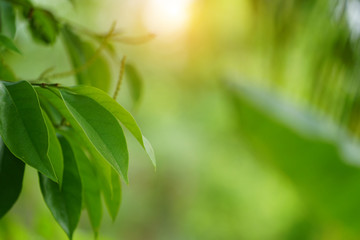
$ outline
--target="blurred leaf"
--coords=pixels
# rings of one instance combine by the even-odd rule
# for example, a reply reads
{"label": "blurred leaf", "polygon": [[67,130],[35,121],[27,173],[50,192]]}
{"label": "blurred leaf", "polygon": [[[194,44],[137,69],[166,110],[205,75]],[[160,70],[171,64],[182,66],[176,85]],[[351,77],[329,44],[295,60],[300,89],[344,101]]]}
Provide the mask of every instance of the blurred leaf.
{"label": "blurred leaf", "polygon": [[242,86],[238,87],[230,86],[227,93],[232,95],[239,118],[239,124],[241,128],[241,132],[246,138],[248,144],[259,157],[269,160],[277,168],[285,173],[295,184],[302,198],[313,207],[315,211],[325,218],[329,216],[336,222],[341,221],[345,226],[349,226],[358,231],[360,223],[359,215],[360,211],[360,192],[357,185],[360,181],[359,156],[359,150],[357,146],[355,158],[349,158],[349,152],[345,155],[345,149],[349,150],[348,142],[334,128],[306,112],[295,108],[273,94],[257,89]]}
{"label": "blurred leaf", "polygon": [[131,64],[126,64],[125,67],[125,74],[126,74],[129,85],[131,96],[133,99],[135,107],[138,103],[139,103],[141,96],[143,88],[142,83],[144,82],[143,81],[139,73],[135,67]]}
{"label": "blurred leaf", "polygon": [[98,89],[90,87],[82,86],[74,86],[76,87],[66,88],[76,93],[87,96],[93,99],[100,104],[116,117],[133,135],[138,141],[145,150],[152,162],[155,167],[156,165],[156,161],[154,152],[152,147],[150,143],[142,134],[140,129],[132,115],[124,108],[118,103],[104,92]]}
{"label": "blurred leaf", "polygon": [[109,166],[103,166],[100,168],[99,166],[100,172],[99,177],[101,189],[104,197],[107,208],[113,221],[115,221],[116,217],[118,213],[121,201],[121,184],[118,173],[112,168]]}
{"label": "blurred leaf", "polygon": [[74,231],[79,221],[81,212],[82,196],[82,188],[79,173],[74,154],[69,143],[68,143],[64,137],[59,137],[60,142],[64,158],[64,166],[63,183],[61,187],[59,185],[43,175],[39,174],[40,185],[43,196],[46,203],[56,220],[64,230],[71,240]]}
{"label": "blurred leaf", "polygon": [[9,50],[11,50],[20,54],[21,54],[21,53],[17,47],[15,45],[11,39],[4,35],[0,34],[0,45],[4,47]]}
{"label": "blurred leaf", "polygon": [[48,11],[42,9],[38,9],[36,8],[31,10],[29,11],[31,11],[29,18],[29,23],[30,31],[34,39],[42,43],[48,44],[52,44],[55,43],[57,36],[59,32],[59,27],[58,23],[52,13]]}
{"label": "blurred leaf", "polygon": [[7,81],[17,81],[17,79],[15,75],[9,66],[6,64],[4,62],[1,58],[0,60],[0,80]]}
{"label": "blurred leaf", "polygon": [[82,185],[83,194],[83,198],[90,220],[95,236],[95,238],[98,234],[100,226],[102,215],[101,196],[100,198],[101,192],[98,180],[97,172],[89,158],[84,152],[84,150],[80,143],[81,141],[74,131],[70,130],[66,131],[61,131],[69,142],[73,151],[78,167]]}
{"label": "blurred leaf", "polygon": [[47,114],[43,111],[43,114],[45,122],[47,129],[49,142],[48,143],[48,150],[47,154],[52,165],[60,186],[62,185],[63,174],[64,168],[64,161],[62,152],[61,147],[54,128],[52,123],[49,118]]}
{"label": "blurred leaf", "polygon": [[120,125],[114,116],[94,100],[86,96],[71,93],[64,90],[60,90],[62,96],[66,105],[73,116],[82,128],[99,153],[123,176],[125,181],[128,181],[127,175],[128,167],[128,153],[127,146],[124,134]]}
{"label": "blurred leaf", "polygon": [[55,174],[53,166],[47,155],[48,147],[48,135],[46,125],[42,115],[38,98],[36,93],[31,85],[25,81],[19,81],[21,82],[11,83],[0,82],[0,134],[3,140],[13,154],[48,177],[57,182],[56,172]]}
{"label": "blurred leaf", "polygon": [[101,89],[108,92],[111,82],[111,74],[109,64],[107,60],[101,53],[97,53],[93,46],[88,42],[83,41],[71,30],[69,26],[65,26],[62,31],[64,41],[73,66],[75,72],[76,70],[76,78],[78,84],[86,85],[90,85]]}
{"label": "blurred leaf", "polygon": [[15,12],[13,6],[9,3],[4,1],[0,1],[0,32],[4,35],[10,38],[14,38],[16,30],[16,23]]}
{"label": "blurred leaf", "polygon": [[11,208],[16,201],[21,191],[25,164],[11,153],[0,138],[0,200],[0,218],[2,218]]}

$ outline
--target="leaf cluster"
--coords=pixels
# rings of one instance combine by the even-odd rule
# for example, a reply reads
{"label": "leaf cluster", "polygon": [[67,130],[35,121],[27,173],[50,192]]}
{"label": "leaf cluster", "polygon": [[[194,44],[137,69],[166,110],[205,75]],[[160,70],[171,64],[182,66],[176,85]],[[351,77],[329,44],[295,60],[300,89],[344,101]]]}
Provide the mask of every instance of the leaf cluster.
{"label": "leaf cluster", "polygon": [[136,122],[130,113],[104,92],[96,88],[88,86],[64,87],[49,84],[33,85],[26,81],[10,82],[0,81],[0,135],[2,139],[0,176],[2,180],[0,185],[4,185],[0,206],[2,216],[10,209],[20,193],[25,164],[34,168],[39,172],[40,185],[45,201],[55,218],[70,238],[78,222],[83,203],[87,210],[95,233],[97,233],[100,225],[101,213],[101,202],[100,193],[103,195],[110,214],[114,220],[120,206],[121,189],[120,176],[128,183],[128,151],[125,137],[121,124],[130,131],[149,155],[155,166],[155,158],[151,146],[143,136]]}
{"label": "leaf cluster", "polygon": [[[61,20],[48,10],[37,7],[27,0],[0,0],[0,51],[22,54],[15,42],[17,21],[26,21],[33,41],[40,44],[51,45],[61,38],[73,68],[66,72],[50,74],[50,69],[46,70],[35,80],[21,80],[1,56],[0,59],[0,219],[10,210],[20,195],[25,166],[38,170],[40,188],[45,202],[55,219],[71,239],[78,224],[82,208],[87,210],[95,236],[98,235],[102,214],[102,195],[112,220],[116,218],[121,201],[121,178],[128,184],[129,155],[123,127],[127,128],[145,150],[155,167],[155,156],[151,145],[143,135],[133,116],[114,99],[107,94],[112,80],[109,58],[104,54],[103,49],[113,54],[111,40],[122,42],[113,26],[107,34],[96,34],[82,30]],[[135,67],[128,64],[125,69],[123,60],[120,75],[122,77],[126,69],[135,104],[140,98],[141,86],[141,78]],[[74,75],[77,85],[72,87],[66,87],[56,83],[47,83],[54,79],[59,79]],[[96,49],[95,44],[100,45]]]}

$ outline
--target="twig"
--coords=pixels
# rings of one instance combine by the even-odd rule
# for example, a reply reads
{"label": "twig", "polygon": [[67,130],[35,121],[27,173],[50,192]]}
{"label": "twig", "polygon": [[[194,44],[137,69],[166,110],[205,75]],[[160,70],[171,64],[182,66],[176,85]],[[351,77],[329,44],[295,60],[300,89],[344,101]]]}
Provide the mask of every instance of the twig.
{"label": "twig", "polygon": [[125,71],[125,67],[126,57],[125,55],[122,59],[120,67],[120,71],[119,76],[116,87],[113,97],[114,100],[115,98],[115,101],[117,97],[120,90],[121,85],[123,77]]}
{"label": "twig", "polygon": [[114,22],[111,27],[110,31],[108,33],[104,38],[102,42],[96,51],[92,56],[92,57],[87,60],[83,65],[75,69],[68,71],[60,73],[58,73],[48,76],[47,78],[51,79],[62,78],[74,75],[83,71],[93,64],[94,62],[99,56],[101,52],[106,45],[107,40],[111,37],[115,29],[115,27],[116,23]]}

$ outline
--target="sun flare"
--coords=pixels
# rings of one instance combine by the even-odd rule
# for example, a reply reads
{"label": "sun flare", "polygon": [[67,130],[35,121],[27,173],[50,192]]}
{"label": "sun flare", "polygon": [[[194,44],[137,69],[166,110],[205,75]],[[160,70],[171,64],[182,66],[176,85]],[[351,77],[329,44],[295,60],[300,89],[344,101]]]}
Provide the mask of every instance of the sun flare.
{"label": "sun flare", "polygon": [[145,7],[144,18],[144,23],[147,29],[151,32],[161,35],[169,35],[181,32],[186,29],[186,26],[190,17],[189,10],[192,0],[148,0]]}

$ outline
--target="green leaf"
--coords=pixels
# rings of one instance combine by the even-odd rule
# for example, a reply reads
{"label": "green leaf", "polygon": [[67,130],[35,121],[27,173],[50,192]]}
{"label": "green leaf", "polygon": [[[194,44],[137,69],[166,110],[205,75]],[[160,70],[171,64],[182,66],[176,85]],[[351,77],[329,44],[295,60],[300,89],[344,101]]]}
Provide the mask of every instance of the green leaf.
{"label": "green leaf", "polygon": [[48,133],[48,141],[49,139],[48,146],[48,152],[47,154],[51,163],[53,167],[60,186],[62,185],[62,181],[64,168],[64,161],[61,146],[57,137],[56,134],[55,130],[52,123],[47,114],[43,111],[43,114]]}
{"label": "green leaf", "polygon": [[4,1],[0,1],[0,32],[6,36],[10,38],[14,38],[16,30],[16,23],[15,12],[13,6],[9,3]]}
{"label": "green leaf", "polygon": [[[40,98],[43,106],[50,111],[56,113],[51,115],[54,116],[54,120],[58,126],[67,126],[71,125],[71,126],[76,132],[79,136],[80,140],[85,144],[88,149],[95,152],[101,156],[87,136],[83,129],[69,111],[62,98],[59,90],[55,88],[49,88],[35,87],[36,91]],[[58,114],[62,115],[64,118],[59,118]]]}
{"label": "green leaf", "polygon": [[48,147],[48,136],[47,129],[40,107],[37,95],[32,86],[27,81],[19,81],[21,82],[11,83],[0,82],[0,134],[8,148],[15,156],[36,169],[48,177],[57,182],[56,174],[52,165],[47,155]]}
{"label": "green leaf", "polygon": [[83,41],[71,30],[69,26],[65,26],[62,31],[63,39],[73,66],[73,67],[77,73],[76,74],[77,83],[83,85],[90,85],[101,89],[108,92],[111,82],[111,75],[110,66],[106,58],[101,53],[97,53],[95,49],[91,43]]}
{"label": "green leaf", "polygon": [[83,192],[83,198],[90,220],[95,236],[97,236],[99,231],[102,216],[101,193],[96,169],[88,156],[85,154],[83,146],[81,144],[81,140],[77,134],[77,133],[70,129],[66,131],[61,131],[61,134],[63,134],[69,142],[73,150],[78,167],[82,185]]}
{"label": "green leaf", "polygon": [[31,10],[29,22],[30,31],[34,39],[42,43],[47,44],[51,44],[55,43],[57,36],[59,32],[59,27],[58,23],[52,13],[48,11],[41,9],[37,9],[37,8]]}
{"label": "green leaf", "polygon": [[119,173],[115,171],[113,167],[111,167],[106,159],[91,145],[87,144],[87,141],[81,138],[81,136],[77,134],[77,137],[71,136],[79,143],[81,143],[84,150],[94,166],[99,181],[99,185],[104,197],[106,205],[111,217],[114,222],[120,206],[121,200],[121,184],[119,176]]}
{"label": "green leaf", "polygon": [[[48,111],[54,111],[47,108],[52,108],[62,115],[66,120],[70,122],[73,127],[78,127],[81,131],[81,128],[77,123],[75,119],[72,116],[65,104],[58,89],[54,88],[49,88],[37,87],[36,85],[35,89],[40,99],[44,106],[44,108],[48,110]],[[57,118],[53,120],[55,121],[59,121],[55,124],[60,125],[62,120],[61,118],[60,120],[58,115]],[[51,115],[55,117],[55,114]]]}
{"label": "green leaf", "polygon": [[81,212],[82,196],[82,187],[78,169],[76,162],[75,157],[70,145],[64,137],[59,136],[62,150],[64,157],[64,167],[63,182],[62,186],[54,182],[42,174],[39,174],[40,185],[42,194],[47,205],[56,220],[66,233],[71,240],[74,232],[79,221]]}
{"label": "green leaf", "polygon": [[4,62],[1,58],[0,60],[0,80],[7,81],[17,81],[17,79],[15,75],[9,66],[6,64]]}
{"label": "green leaf", "polygon": [[0,139],[0,200],[0,218],[2,218],[11,208],[16,201],[21,191],[25,164],[20,160],[14,156]]}
{"label": "green leaf", "polygon": [[139,103],[142,94],[143,88],[143,82],[141,77],[139,73],[135,67],[131,64],[126,64],[125,67],[125,73],[129,84],[130,92],[132,98],[135,106]]}
{"label": "green leaf", "polygon": [[94,100],[86,96],[71,93],[64,90],[60,90],[62,96],[67,107],[86,134],[89,139],[98,151],[124,178],[126,182],[128,181],[127,177],[128,163],[128,152],[125,137],[121,127],[119,123],[113,115]]}
{"label": "green leaf", "polygon": [[120,207],[121,201],[121,191],[122,193],[120,178],[119,180],[119,176],[115,170],[111,168],[110,170],[111,180],[111,189],[104,190],[106,189],[102,187],[106,204],[113,221],[115,221],[118,212]]}
{"label": "green leaf", "polygon": [[103,162],[99,161],[99,159],[95,159],[95,163],[97,163],[97,167],[99,174],[99,183],[101,187],[101,190],[103,194],[108,211],[113,221],[115,221],[116,217],[118,213],[121,202],[121,184],[120,179],[118,174],[112,167],[107,164],[98,164]]}
{"label": "green leaf", "polygon": [[132,115],[124,108],[118,103],[104,92],[98,89],[92,87],[86,86],[75,86],[67,89],[76,93],[87,96],[93,99],[100,104],[116,117],[133,135],[138,141],[145,150],[152,162],[155,167],[156,165],[156,161],[154,152],[152,147],[150,143],[142,134],[140,129]]}
{"label": "green leaf", "polygon": [[21,54],[21,53],[17,47],[15,45],[11,39],[4,35],[0,34],[0,46],[4,46],[7,49],[11,50],[20,54]]}
{"label": "green leaf", "polygon": [[[352,227],[357,230],[360,223],[359,215],[360,211],[360,193],[357,188],[360,181],[360,171],[359,166],[360,160],[359,147],[350,145],[348,139],[338,132],[336,128],[306,111],[301,110],[278,98],[275,94],[244,86],[230,86],[226,93],[233,97],[242,134],[253,151],[259,157],[266,160],[286,175],[293,182],[302,198],[311,205],[313,211],[320,215],[339,223]],[[355,158],[351,157],[349,149],[355,152]]]}

